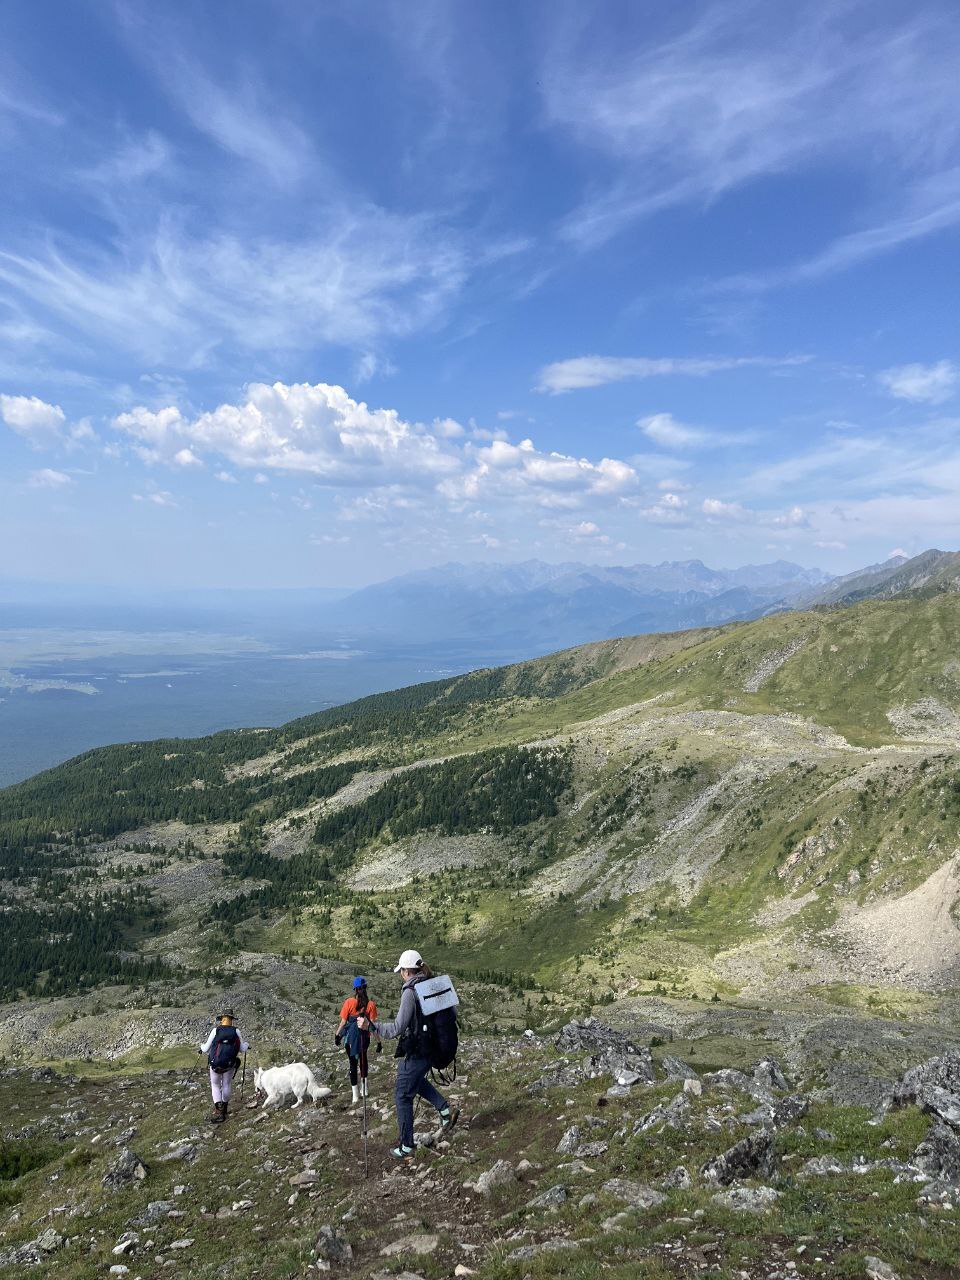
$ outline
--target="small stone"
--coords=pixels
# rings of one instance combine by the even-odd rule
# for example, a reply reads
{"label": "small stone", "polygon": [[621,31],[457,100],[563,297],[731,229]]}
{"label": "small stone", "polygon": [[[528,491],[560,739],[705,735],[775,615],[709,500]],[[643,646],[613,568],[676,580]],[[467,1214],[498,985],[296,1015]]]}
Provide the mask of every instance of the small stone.
{"label": "small stone", "polygon": [[466,1277],[476,1275],[476,1271],[459,1262],[455,1267],[454,1272],[455,1277]]}
{"label": "small stone", "polygon": [[109,1267],[109,1275],[123,1276],[129,1274],[129,1267],[122,1264],[114,1264]]}
{"label": "small stone", "polygon": [[542,1193],[529,1202],[526,1207],[528,1210],[545,1209],[553,1209],[561,1207],[566,1201],[568,1197],[568,1189],[564,1186],[558,1183]]}
{"label": "small stone", "polygon": [[408,1253],[412,1253],[418,1256],[424,1256],[434,1252],[438,1246],[439,1240],[438,1236],[424,1233],[417,1233],[406,1236],[383,1247],[380,1251],[380,1256],[385,1257],[396,1256]]}
{"label": "small stone", "polygon": [[319,1181],[319,1175],[314,1169],[306,1169],[294,1175],[289,1178],[289,1185],[296,1187],[300,1187],[311,1186]]}
{"label": "small stone", "polygon": [[623,1210],[601,1222],[601,1229],[606,1233],[610,1233],[618,1230],[626,1226],[635,1220],[635,1212],[628,1210]]}
{"label": "small stone", "polygon": [[486,1196],[498,1187],[507,1185],[516,1180],[516,1174],[512,1165],[507,1160],[498,1160],[491,1168],[479,1176],[473,1188],[480,1194]]}
{"label": "small stone", "polygon": [[530,1244],[522,1246],[514,1250],[506,1256],[505,1261],[509,1263],[529,1261],[543,1253],[571,1250],[579,1248],[579,1242],[565,1239],[555,1239],[536,1244]]}
{"label": "small stone", "polygon": [[703,1091],[702,1083],[699,1079],[692,1077],[686,1077],[683,1081],[683,1090],[686,1095],[701,1096]]}
{"label": "small stone", "polygon": [[170,1244],[169,1248],[177,1250],[185,1250],[191,1248],[195,1241],[191,1238],[186,1238],[174,1241]]}

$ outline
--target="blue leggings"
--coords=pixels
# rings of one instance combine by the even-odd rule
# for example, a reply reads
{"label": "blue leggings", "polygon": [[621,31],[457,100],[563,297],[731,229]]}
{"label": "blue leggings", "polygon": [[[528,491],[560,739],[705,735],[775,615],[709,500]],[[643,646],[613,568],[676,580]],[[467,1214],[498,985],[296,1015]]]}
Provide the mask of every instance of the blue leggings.
{"label": "blue leggings", "polygon": [[432,1066],[428,1059],[406,1058],[399,1061],[396,1080],[395,1095],[400,1144],[408,1148],[414,1148],[413,1125],[413,1099],[419,1095],[439,1111],[446,1109],[449,1104],[427,1078]]}

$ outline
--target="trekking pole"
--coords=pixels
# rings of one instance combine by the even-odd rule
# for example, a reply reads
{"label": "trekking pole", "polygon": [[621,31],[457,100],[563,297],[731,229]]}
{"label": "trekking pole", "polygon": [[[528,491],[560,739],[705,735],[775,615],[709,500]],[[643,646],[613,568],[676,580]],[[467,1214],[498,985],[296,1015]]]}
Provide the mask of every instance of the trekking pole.
{"label": "trekking pole", "polygon": [[360,1073],[362,1102],[363,1100],[363,1117],[362,1121],[363,1129],[364,1164],[364,1179],[368,1179],[368,1138],[367,1115],[367,1054],[366,1049],[361,1040]]}
{"label": "trekking pole", "polygon": [[189,1082],[195,1074],[198,1066],[200,1057],[204,1054],[201,1049],[198,1053],[197,1057],[189,1071],[186,1078],[186,1082]]}

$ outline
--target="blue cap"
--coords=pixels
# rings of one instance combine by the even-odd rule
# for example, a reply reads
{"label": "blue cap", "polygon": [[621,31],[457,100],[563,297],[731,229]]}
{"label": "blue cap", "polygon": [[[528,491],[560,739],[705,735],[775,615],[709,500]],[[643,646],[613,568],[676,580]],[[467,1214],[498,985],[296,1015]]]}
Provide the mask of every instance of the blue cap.
{"label": "blue cap", "polygon": [[353,983],[353,989],[356,990],[366,986],[366,978],[358,976],[354,978]]}

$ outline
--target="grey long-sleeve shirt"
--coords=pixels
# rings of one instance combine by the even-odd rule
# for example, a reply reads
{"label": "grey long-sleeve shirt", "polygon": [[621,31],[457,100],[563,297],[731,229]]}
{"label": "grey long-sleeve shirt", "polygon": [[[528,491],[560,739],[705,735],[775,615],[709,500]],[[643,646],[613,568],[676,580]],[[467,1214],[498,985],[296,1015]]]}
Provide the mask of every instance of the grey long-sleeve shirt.
{"label": "grey long-sleeve shirt", "polygon": [[392,1022],[380,1021],[373,1025],[373,1029],[384,1039],[392,1039],[401,1037],[414,1021],[417,1009],[417,1000],[413,987],[416,980],[412,979],[403,985],[399,1008],[396,1019]]}

